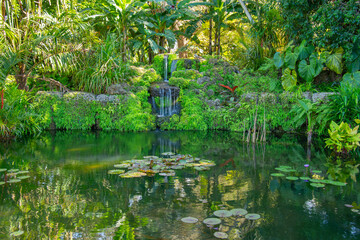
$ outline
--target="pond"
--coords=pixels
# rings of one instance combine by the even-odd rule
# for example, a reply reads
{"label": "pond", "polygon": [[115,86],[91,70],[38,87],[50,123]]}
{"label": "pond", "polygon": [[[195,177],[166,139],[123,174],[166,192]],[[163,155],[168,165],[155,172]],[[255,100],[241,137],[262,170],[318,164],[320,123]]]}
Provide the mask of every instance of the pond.
{"label": "pond", "polygon": [[[309,182],[288,180],[284,178],[271,176],[276,167],[284,165],[301,170],[305,164],[326,174],[326,152],[319,146],[312,146],[312,154],[311,161],[307,161],[306,145],[301,137],[284,135],[270,137],[267,144],[243,144],[241,134],[226,132],[159,132],[137,133],[103,132],[59,132],[44,134],[38,137],[0,146],[0,168],[26,170],[29,177],[17,183],[8,183],[0,185],[0,239],[9,239],[13,235],[19,235],[18,239],[157,239],[161,240],[180,239],[208,240],[215,239],[214,233],[218,231],[229,233],[229,239],[360,239],[360,215],[348,207],[360,202],[359,184],[349,178],[345,187],[327,185],[321,188],[313,188]],[[139,159],[149,155],[159,156],[166,151],[214,161],[217,165],[206,171],[200,171],[190,168],[175,170],[175,176],[146,176],[138,178],[122,178],[115,174],[108,174],[109,170],[115,169],[114,165],[126,160]],[[213,226],[204,224],[203,219],[214,217],[213,213],[218,210],[230,210],[240,208],[262,216],[257,220],[250,220],[240,217],[221,218],[221,224]],[[199,221],[193,224],[181,222],[183,217],[194,217]],[[0,172],[0,181],[4,181],[5,173]],[[6,176],[7,180],[15,178],[11,174]]]}

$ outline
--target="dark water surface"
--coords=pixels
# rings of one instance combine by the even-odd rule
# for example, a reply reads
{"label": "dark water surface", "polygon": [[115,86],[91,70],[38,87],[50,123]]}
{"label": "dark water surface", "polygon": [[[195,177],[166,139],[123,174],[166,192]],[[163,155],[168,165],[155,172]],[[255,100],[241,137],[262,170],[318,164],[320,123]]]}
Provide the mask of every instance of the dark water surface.
{"label": "dark water surface", "polygon": [[[313,146],[311,163],[306,160],[306,146],[294,136],[272,137],[267,144],[249,145],[241,143],[242,136],[235,133],[221,132],[165,132],[131,133],[58,132],[54,134],[44,134],[39,137],[0,146],[0,168],[30,170],[30,178],[17,183],[0,185],[0,239],[11,239],[10,234],[19,230],[25,232],[18,239],[150,239],[167,240],[174,239],[205,240],[213,239],[214,230],[201,223],[217,209],[245,208],[250,212],[260,214],[262,218],[256,221],[230,218],[223,220],[220,230],[233,234],[240,232],[241,239],[360,239],[360,216],[343,205],[360,203],[359,184],[350,179],[346,187],[328,186],[317,189],[302,181],[291,182],[282,178],[270,177],[276,167],[284,164],[301,170],[307,162],[314,169],[326,171],[326,154],[322,148]],[[199,172],[193,169],[176,170],[176,177],[163,177],[159,176],[125,179],[107,173],[116,164],[129,159],[139,159],[147,155],[158,155],[169,151],[215,161],[217,166],[208,171]],[[180,219],[188,216],[198,218],[199,222],[195,224],[183,224]],[[0,181],[4,181],[4,173],[0,173]]]}

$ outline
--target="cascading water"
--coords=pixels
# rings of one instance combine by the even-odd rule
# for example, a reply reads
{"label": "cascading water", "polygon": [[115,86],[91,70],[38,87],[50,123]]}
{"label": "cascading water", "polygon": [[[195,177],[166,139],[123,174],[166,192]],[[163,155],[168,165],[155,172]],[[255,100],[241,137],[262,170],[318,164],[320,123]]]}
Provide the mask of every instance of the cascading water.
{"label": "cascading water", "polygon": [[164,58],[164,81],[167,82],[168,82],[168,55],[165,55]]}
{"label": "cascading water", "polygon": [[176,72],[176,65],[178,60],[173,60],[171,63],[171,69],[170,76],[172,76],[172,74],[175,70]]}
{"label": "cascading water", "polygon": [[170,86],[166,83],[162,83],[154,85],[150,88],[150,93],[151,97],[150,102],[152,105],[153,113],[154,113],[159,117],[166,117],[170,116],[174,114],[179,114],[180,112],[180,104],[178,103],[179,89],[179,88],[171,86]]}

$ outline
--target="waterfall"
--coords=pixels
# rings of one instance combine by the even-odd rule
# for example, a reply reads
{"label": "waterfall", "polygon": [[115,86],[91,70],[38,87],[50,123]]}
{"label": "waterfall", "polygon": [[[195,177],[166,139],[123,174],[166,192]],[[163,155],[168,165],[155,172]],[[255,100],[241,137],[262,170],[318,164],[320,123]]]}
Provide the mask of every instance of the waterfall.
{"label": "waterfall", "polygon": [[175,70],[176,72],[176,65],[178,60],[173,60],[171,64],[171,69],[170,76],[172,76],[172,74]]}
{"label": "waterfall", "polygon": [[168,80],[168,55],[165,55],[164,58],[164,81],[167,82]]}
{"label": "waterfall", "polygon": [[180,89],[176,87],[170,86],[166,83],[160,83],[162,84],[157,84],[151,87],[150,89],[150,93],[151,97],[149,98],[149,102],[150,102],[152,106],[153,112],[155,114],[159,117],[166,117],[170,116],[174,114],[180,114],[180,105],[178,101],[177,101],[179,94]]}

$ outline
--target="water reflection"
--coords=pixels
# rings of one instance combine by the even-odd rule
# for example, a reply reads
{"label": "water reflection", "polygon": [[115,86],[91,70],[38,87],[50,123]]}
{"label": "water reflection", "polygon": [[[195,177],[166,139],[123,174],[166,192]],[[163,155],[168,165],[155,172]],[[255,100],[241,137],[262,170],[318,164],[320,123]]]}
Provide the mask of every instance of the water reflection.
{"label": "water reflection", "polygon": [[[306,145],[292,136],[271,139],[268,144],[248,145],[241,142],[242,136],[235,133],[221,132],[162,132],[140,133],[110,133],[58,132],[0,147],[1,168],[18,168],[22,170],[29,169],[31,178],[17,184],[0,186],[0,239],[8,239],[10,233],[19,230],[24,230],[23,239],[209,239],[213,239],[214,231],[200,222],[218,209],[246,208],[250,212],[258,213],[263,217],[257,221],[225,219],[219,230],[230,232],[232,239],[283,239],[286,235],[294,239],[356,239],[360,237],[358,216],[344,207],[344,203],[359,201],[357,194],[359,188],[355,182],[346,187],[329,187],[315,190],[305,183],[288,181],[283,179],[269,177],[275,166],[288,165],[301,168],[306,160],[307,152]],[[134,179],[122,179],[115,175],[108,175],[107,171],[122,160],[142,158],[147,155],[157,155],[170,151],[216,161],[217,166],[206,172],[198,172],[192,169],[176,170],[176,177],[163,177],[159,176]],[[323,150],[313,145],[311,166],[318,169],[323,169],[327,159]],[[197,217],[200,221],[197,225],[183,224],[180,219],[187,216]]]}

